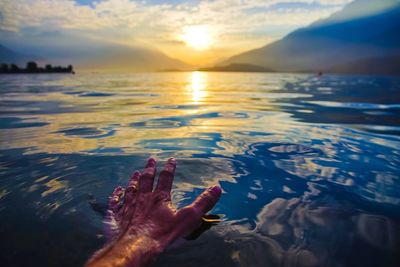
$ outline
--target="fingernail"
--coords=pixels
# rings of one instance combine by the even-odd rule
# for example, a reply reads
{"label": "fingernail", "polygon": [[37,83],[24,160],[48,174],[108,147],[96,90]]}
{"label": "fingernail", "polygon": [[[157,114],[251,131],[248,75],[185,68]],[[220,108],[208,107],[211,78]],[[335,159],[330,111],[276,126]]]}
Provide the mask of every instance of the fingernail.
{"label": "fingernail", "polygon": [[214,187],[210,187],[209,190],[212,194],[217,196],[217,195],[221,194],[222,190],[219,186],[212,186]]}
{"label": "fingernail", "polygon": [[152,157],[150,157],[147,161],[146,167],[154,167],[156,163],[156,160]]}
{"label": "fingernail", "polygon": [[175,164],[176,163],[176,159],[172,157],[170,158],[169,158],[168,162],[171,163]]}

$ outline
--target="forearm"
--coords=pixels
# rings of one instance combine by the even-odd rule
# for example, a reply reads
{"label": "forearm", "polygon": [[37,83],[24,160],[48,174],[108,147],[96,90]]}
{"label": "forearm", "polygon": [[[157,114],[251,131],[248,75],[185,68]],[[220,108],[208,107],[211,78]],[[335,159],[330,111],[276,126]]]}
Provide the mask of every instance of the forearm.
{"label": "forearm", "polygon": [[90,259],[86,265],[86,267],[135,267],[142,267],[147,266],[152,263],[165,247],[155,240],[146,236],[128,236],[108,245],[94,254],[94,256]]}

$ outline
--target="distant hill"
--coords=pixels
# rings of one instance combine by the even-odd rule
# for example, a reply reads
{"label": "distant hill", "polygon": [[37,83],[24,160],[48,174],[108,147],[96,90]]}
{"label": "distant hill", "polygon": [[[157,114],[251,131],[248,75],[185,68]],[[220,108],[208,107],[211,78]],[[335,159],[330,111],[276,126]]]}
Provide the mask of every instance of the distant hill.
{"label": "distant hill", "polygon": [[136,47],[125,46],[116,44],[112,44],[90,43],[90,50],[81,50],[78,44],[74,46],[68,46],[60,48],[56,47],[51,47],[46,49],[35,46],[27,46],[30,51],[35,51],[47,60],[45,61],[39,57],[19,53],[0,44],[0,63],[15,64],[23,68],[28,61],[36,61],[42,64],[72,64],[79,69],[87,69],[99,71],[103,70],[106,71],[154,71],[166,69],[193,70],[195,68],[179,60],[171,58],[160,51]]}
{"label": "distant hill", "polygon": [[25,66],[25,65],[28,61],[39,60],[40,60],[40,58],[36,56],[22,54],[12,50],[0,44],[0,64],[2,63],[11,64],[15,64],[21,66]]}
{"label": "distant hill", "polygon": [[111,69],[117,71],[121,70],[146,71],[158,71],[168,69],[192,70],[193,66],[187,64],[177,59],[174,59],[166,55],[159,51],[141,48],[115,45],[106,46],[97,48],[96,52],[88,57],[84,57],[76,64],[78,67],[101,70],[102,69],[107,70]]}
{"label": "distant hill", "polygon": [[[395,62],[390,58],[398,58],[400,54],[400,1],[396,0],[356,0],[337,13],[326,19],[318,21],[305,28],[300,29],[293,32],[277,42],[234,56],[227,60],[222,64],[250,64],[281,71],[303,72],[308,71],[340,72],[349,73],[360,71],[364,73],[375,73],[377,69],[376,64],[381,64],[379,73],[400,74],[400,69],[394,70],[392,66]],[[385,64],[383,58],[390,60],[393,64]],[[350,66],[358,67],[355,70]]]}
{"label": "distant hill", "polygon": [[338,65],[331,67],[329,71],[335,73],[343,73],[366,74],[379,74],[396,75],[400,75],[400,55],[393,56],[388,56],[369,58],[362,59],[347,63],[343,65]]}
{"label": "distant hill", "polygon": [[272,70],[264,67],[248,64],[230,64],[228,65],[220,66],[205,68],[200,68],[199,71],[207,71],[214,72],[212,71],[219,72],[273,72]]}

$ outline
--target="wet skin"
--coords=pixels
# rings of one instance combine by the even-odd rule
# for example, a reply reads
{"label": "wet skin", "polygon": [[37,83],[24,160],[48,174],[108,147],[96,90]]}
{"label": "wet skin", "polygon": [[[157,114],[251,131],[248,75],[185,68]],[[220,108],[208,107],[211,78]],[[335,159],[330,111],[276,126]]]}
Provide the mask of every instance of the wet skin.
{"label": "wet skin", "polygon": [[150,157],[143,173],[135,171],[130,179],[126,188],[117,187],[110,198],[106,219],[108,242],[103,248],[96,252],[88,262],[86,266],[90,267],[111,266],[120,266],[141,267],[150,265],[164,249],[175,241],[188,235],[201,224],[203,215],[210,211],[217,202],[221,194],[221,188],[217,186],[210,187],[206,190],[191,204],[177,211],[174,207],[171,200],[171,190],[176,167],[176,159],[170,158],[159,175],[158,182],[153,191],[153,186],[156,173],[156,160]]}

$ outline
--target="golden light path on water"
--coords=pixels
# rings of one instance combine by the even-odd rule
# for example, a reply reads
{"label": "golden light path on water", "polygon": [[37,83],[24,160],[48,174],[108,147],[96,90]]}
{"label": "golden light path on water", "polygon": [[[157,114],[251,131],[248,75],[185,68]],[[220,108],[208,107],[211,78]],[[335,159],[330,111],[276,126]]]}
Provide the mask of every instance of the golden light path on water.
{"label": "golden light path on water", "polygon": [[[46,124],[40,127],[30,127],[23,130],[5,129],[2,134],[14,137],[10,139],[4,138],[0,141],[0,147],[24,147],[33,153],[41,152],[50,153],[86,153],[99,148],[122,148],[121,153],[157,153],[157,149],[145,148],[139,143],[148,140],[193,138],[189,145],[196,149],[196,139],[199,143],[209,133],[217,133],[229,140],[244,140],[251,138],[244,134],[238,138],[232,138],[237,131],[252,130],[263,131],[268,120],[269,130],[291,128],[291,124],[282,123],[287,116],[276,112],[267,117],[253,115],[259,111],[278,111],[278,106],[270,104],[269,97],[273,97],[276,86],[274,80],[263,92],[251,85],[253,75],[243,75],[239,80],[229,74],[218,74],[202,72],[126,74],[117,75],[81,74],[71,76],[63,76],[45,81],[40,85],[51,88],[45,92],[4,95],[3,100],[18,101],[28,101],[36,104],[14,108],[12,112],[23,112],[30,115],[24,115],[24,121],[35,123],[40,122]],[[222,154],[236,152],[242,146],[221,141]],[[55,112],[42,112],[41,109],[52,108],[51,104],[59,106]],[[97,133],[73,133],[82,128],[87,128]],[[182,150],[175,153],[191,153],[195,152]]]}
{"label": "golden light path on water", "polygon": [[[242,153],[248,149],[248,145],[259,141],[268,142],[284,141],[289,142],[301,142],[306,138],[322,139],[328,134],[333,142],[341,136],[343,129],[311,127],[298,122],[287,113],[281,111],[283,105],[291,99],[299,97],[307,98],[308,94],[288,93],[282,90],[282,77],[278,74],[270,75],[193,72],[171,73],[125,74],[118,75],[80,74],[72,76],[60,76],[55,79],[46,79],[41,86],[50,88],[44,92],[12,94],[3,96],[3,100],[18,101],[28,101],[36,104],[16,107],[13,112],[24,112],[24,122],[45,123],[42,127],[29,127],[21,129],[3,129],[3,135],[13,137],[0,139],[0,147],[5,148],[16,147],[27,148],[25,153],[104,153],[157,155],[168,150],[159,146],[172,147],[178,145],[180,149],[173,150],[174,156],[188,158],[208,146],[207,142],[218,135],[218,140],[215,147],[210,148],[215,154],[229,156]],[[333,173],[332,169],[310,162],[298,162],[305,170],[322,168],[320,172]],[[284,75],[287,81],[296,81],[300,76]],[[52,108],[52,104],[58,106],[54,112],[41,112]],[[248,135],[252,132],[269,134]],[[388,143],[387,139],[378,141]],[[326,148],[328,154],[333,152]]]}
{"label": "golden light path on water", "polygon": [[190,82],[187,87],[187,89],[191,92],[192,96],[192,99],[195,104],[197,104],[203,100],[207,95],[207,90],[206,92],[207,86],[207,76],[204,72],[194,71],[193,73],[192,71],[190,78]]}

